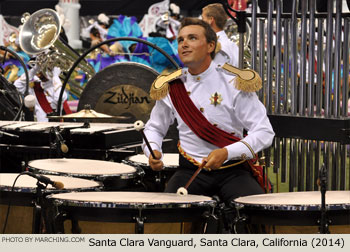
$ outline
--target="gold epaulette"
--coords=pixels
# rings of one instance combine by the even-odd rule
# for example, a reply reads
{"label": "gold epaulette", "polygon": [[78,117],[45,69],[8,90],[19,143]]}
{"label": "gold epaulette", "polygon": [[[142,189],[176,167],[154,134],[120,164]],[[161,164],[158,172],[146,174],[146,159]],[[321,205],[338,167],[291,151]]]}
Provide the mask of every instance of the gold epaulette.
{"label": "gold epaulette", "polygon": [[261,89],[262,87],[262,82],[261,78],[258,73],[251,69],[240,69],[226,63],[221,67],[224,69],[236,75],[235,82],[235,87],[239,90],[246,92],[255,92]]}
{"label": "gold epaulette", "polygon": [[218,40],[216,46],[215,50],[215,54],[216,54],[220,51],[222,47],[220,42]]}
{"label": "gold epaulette", "polygon": [[155,100],[159,100],[165,97],[168,93],[169,89],[169,85],[168,83],[176,79],[182,75],[182,71],[181,69],[177,69],[177,70],[173,72],[168,75],[159,75],[152,84],[150,91],[150,97]]}

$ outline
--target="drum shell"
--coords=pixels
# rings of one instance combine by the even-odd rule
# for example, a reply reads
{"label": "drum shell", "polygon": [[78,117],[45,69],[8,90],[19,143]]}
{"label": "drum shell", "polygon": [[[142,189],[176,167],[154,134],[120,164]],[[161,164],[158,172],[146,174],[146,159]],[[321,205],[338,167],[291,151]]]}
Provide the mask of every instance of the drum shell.
{"label": "drum shell", "polygon": [[[255,195],[238,198],[234,202],[239,216],[245,218],[245,223],[255,225],[260,224],[265,225],[266,232],[270,233],[319,233],[321,214],[320,205],[315,198],[321,198],[320,192],[292,192],[288,193],[282,193],[262,195]],[[349,202],[350,191],[329,191],[328,194],[329,199],[344,194],[344,201],[331,203],[326,205],[326,210],[327,217],[331,222],[329,228],[331,233],[350,233],[350,202]],[[307,203],[293,202],[294,197],[304,199]],[[266,197],[266,202],[261,202],[258,198]],[[278,197],[282,203],[276,203],[274,198]],[[254,199],[259,200],[254,203]],[[349,196],[346,198],[346,193]]]}
{"label": "drum shell", "polygon": [[[142,179],[143,184],[145,185],[146,191],[153,192],[163,192],[165,188],[167,183],[173,174],[175,173],[178,166],[178,154],[170,153],[163,153],[163,156],[166,161],[165,161],[163,170],[159,171],[153,171],[149,166],[147,157],[142,154],[131,156],[126,158],[125,163],[135,167],[141,168],[145,173]],[[176,157],[176,162],[172,160]]]}
{"label": "drum shell", "polygon": [[[14,191],[11,191],[11,186],[5,184],[8,179],[12,180],[19,174],[1,173],[0,176],[0,222],[2,228],[5,221],[8,205],[11,202],[10,212],[5,233],[11,234],[18,233],[32,233],[35,202],[37,198],[35,184],[27,179],[34,180],[36,179],[22,175],[22,177],[27,177],[25,183],[27,185],[15,186]],[[47,201],[45,200],[48,195],[59,193],[72,192],[93,191],[100,190],[102,187],[101,183],[73,178],[63,178],[55,176],[49,176],[50,180],[62,182],[69,189],[62,189],[60,190],[52,188],[46,189],[43,190],[43,197],[44,201],[42,207],[43,214],[47,206]]]}
{"label": "drum shell", "polygon": [[[158,199],[157,195],[164,197],[165,193],[133,192],[101,192],[96,194],[102,198],[117,199],[125,197],[129,198],[131,202],[97,202],[93,200],[89,201],[84,200],[80,201],[74,201],[62,199],[58,199],[54,196],[49,199],[57,212],[54,216],[63,215],[68,215],[82,223],[82,233],[91,233],[91,225],[100,227],[101,222],[109,224],[98,230],[93,229],[93,232],[106,233],[135,233],[136,219],[140,218],[144,221],[145,227],[145,233],[177,233],[184,230],[180,223],[184,222],[203,221],[208,212],[215,206],[214,200],[207,200],[202,202],[182,203],[144,203],[133,202],[133,199],[138,198],[138,195],[151,195],[151,199]],[[62,232],[67,230],[67,224],[63,226],[62,223],[58,223],[56,231]],[[110,227],[116,227],[112,231]],[[75,198],[81,195],[74,195]],[[64,194],[56,195],[59,197]]]}

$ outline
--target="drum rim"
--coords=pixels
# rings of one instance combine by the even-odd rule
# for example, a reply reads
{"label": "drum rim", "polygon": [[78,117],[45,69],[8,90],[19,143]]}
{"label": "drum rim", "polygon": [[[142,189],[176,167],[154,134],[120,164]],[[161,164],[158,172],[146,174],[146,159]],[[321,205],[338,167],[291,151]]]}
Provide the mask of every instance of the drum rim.
{"label": "drum rim", "polygon": [[134,166],[133,168],[135,168],[135,172],[134,173],[130,173],[110,174],[94,174],[75,173],[71,173],[52,171],[44,170],[40,170],[36,168],[28,167],[28,170],[37,173],[45,175],[55,175],[68,177],[72,177],[86,179],[90,179],[101,182],[105,181],[106,179],[115,178],[119,178],[125,180],[129,179],[133,179],[137,177],[137,170]]}
{"label": "drum rim", "polygon": [[[61,189],[51,188],[47,188],[43,189],[44,193],[43,191],[44,194],[48,193],[53,194],[69,192],[77,192],[94,191],[103,189],[103,185],[99,184],[101,185],[99,185],[95,187],[91,186],[92,187],[76,188],[67,189],[65,188]],[[17,187],[16,186],[12,192],[12,186],[3,186],[0,191],[0,195],[1,193],[1,192],[20,193],[36,194],[36,187],[20,187],[22,188]],[[22,190],[17,190],[20,189]]]}
{"label": "drum rim", "polygon": [[[150,166],[145,163],[138,162],[136,161],[130,160],[131,157],[139,155],[143,155],[141,154],[137,154],[135,155],[129,156],[125,158],[125,161],[127,164],[130,163],[133,165],[137,166],[143,169],[144,169],[144,166],[147,169],[151,169],[148,167]],[[164,163],[164,166],[162,170],[163,171],[171,170],[179,168],[178,167],[178,165],[165,165]],[[181,154],[175,153],[164,153],[167,154],[175,154],[179,155]]]}
{"label": "drum rim", "polygon": [[[58,199],[53,197],[56,195],[50,195],[46,198],[51,201],[53,205],[59,207],[63,206],[68,207],[77,207],[105,209],[135,209],[139,210],[156,209],[184,208],[193,208],[216,207],[216,201],[212,197],[209,201],[189,202],[181,202],[175,203],[177,202],[167,203],[147,203],[125,202],[116,202],[94,201],[89,201],[73,199]],[[146,194],[150,192],[141,192]]]}
{"label": "drum rim", "polygon": [[[242,202],[242,198],[257,197],[263,197],[267,195],[271,195],[276,196],[279,194],[281,196],[291,194],[309,194],[320,193],[319,197],[321,198],[321,193],[318,191],[308,191],[304,192],[287,192],[283,193],[267,194],[251,195],[234,199],[233,202],[237,209],[246,209],[259,210],[264,211],[262,210],[287,211],[320,211],[321,207],[321,203],[313,204],[302,204],[298,203],[290,204],[281,203],[281,204],[256,203],[246,202]],[[326,210],[350,210],[350,203],[342,203],[326,203]],[[350,197],[350,190],[342,190],[340,191],[327,191],[330,193],[348,192]],[[326,197],[327,199],[327,194]]]}
{"label": "drum rim", "polygon": [[[129,172],[112,174],[97,174],[75,173],[71,173],[55,171],[46,170],[37,168],[32,165],[33,162],[43,162],[46,160],[63,160],[63,158],[47,158],[43,159],[38,159],[32,160],[28,162],[28,170],[34,172],[41,174],[55,175],[72,177],[83,178],[91,179],[99,181],[103,181],[108,178],[116,178],[120,177],[120,179],[133,179],[137,177],[137,175],[138,169],[130,165],[129,166],[133,168],[134,170],[133,172]],[[102,160],[89,159],[73,158],[64,158],[64,160],[69,162],[69,160],[82,160],[88,162],[92,161],[93,162],[104,163],[108,162],[109,163],[113,163],[126,165],[128,165],[123,163],[119,162],[113,162]]]}
{"label": "drum rim", "polygon": [[[68,192],[73,192],[77,191],[81,192],[86,191],[92,191],[99,190],[103,189],[103,185],[102,182],[98,181],[88,180],[97,184],[95,186],[91,185],[84,187],[79,187],[69,188],[58,189],[53,187],[50,187],[43,189],[44,193],[52,193],[59,192],[57,193],[63,192],[61,193]],[[12,192],[12,185],[0,185],[0,193],[2,192],[25,193],[36,193],[37,187],[35,186],[29,187],[31,186],[22,186],[20,187],[15,185],[15,186]],[[20,174],[14,173],[3,173],[3,175],[7,175],[7,174],[15,176]],[[73,179],[80,179],[82,178],[78,178],[70,177]],[[55,175],[53,174],[47,174],[50,175]],[[58,179],[60,178],[56,178],[54,179]]]}
{"label": "drum rim", "polygon": [[[239,209],[243,209],[260,210],[262,211],[267,210],[272,211],[270,210],[277,211],[320,211],[321,209],[321,204],[312,204],[308,205],[296,204],[292,205],[278,204],[271,205],[267,204],[252,204],[248,203],[244,204],[240,203],[235,203],[236,208]],[[326,204],[326,210],[334,211],[337,210],[350,210],[350,203],[342,204],[340,203],[336,203],[338,204]]]}
{"label": "drum rim", "polygon": [[42,162],[46,160],[50,160],[53,161],[57,160],[57,161],[61,160],[65,160],[67,162],[71,161],[75,161],[80,160],[88,162],[105,163],[117,163],[122,164],[119,162],[114,162],[103,160],[92,159],[74,158],[43,158],[41,159],[37,159],[31,160],[28,162],[28,166],[30,166],[31,163],[38,162]]}

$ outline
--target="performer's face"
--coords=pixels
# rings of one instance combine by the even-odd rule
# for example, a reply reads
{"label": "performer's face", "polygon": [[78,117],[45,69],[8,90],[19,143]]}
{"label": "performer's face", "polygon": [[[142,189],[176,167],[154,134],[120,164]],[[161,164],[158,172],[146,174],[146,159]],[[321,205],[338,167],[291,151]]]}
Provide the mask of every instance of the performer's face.
{"label": "performer's face", "polygon": [[205,34],[205,30],[202,26],[198,25],[189,25],[184,27],[179,31],[178,38],[178,50],[179,56],[182,62],[191,69],[196,68],[200,68],[203,64],[206,65],[205,62],[211,61],[210,53],[215,49],[215,43],[213,42],[208,43]]}

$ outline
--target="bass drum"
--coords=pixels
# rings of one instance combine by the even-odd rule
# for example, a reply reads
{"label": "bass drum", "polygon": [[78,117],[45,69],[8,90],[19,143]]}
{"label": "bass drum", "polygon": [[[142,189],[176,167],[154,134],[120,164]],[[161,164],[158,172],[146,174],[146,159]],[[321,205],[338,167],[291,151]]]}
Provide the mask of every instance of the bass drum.
{"label": "bass drum", "polygon": [[158,75],[156,71],[145,65],[133,62],[121,62],[110,65],[99,72],[88,82],[81,95],[78,106],[78,110],[82,110],[86,104],[90,104],[91,108],[98,112],[114,116],[124,116],[128,118],[122,121],[125,123],[134,123],[137,119],[146,122],[149,118],[150,113],[155,103],[149,96],[149,91],[152,83]]}
{"label": "bass drum", "polygon": [[[92,110],[113,116],[123,116],[127,119],[113,119],[119,123],[133,123],[137,120],[142,120],[145,124],[148,120],[152,109],[156,102],[150,98],[149,91],[153,82],[159,74],[152,68],[143,64],[132,62],[120,62],[111,65],[103,69],[94,76],[86,85],[81,95],[78,106],[78,111],[84,109],[85,105],[89,104]],[[177,152],[176,143],[178,139],[178,132],[174,123],[170,128],[166,138],[175,140],[163,145],[163,151],[172,153]]]}

